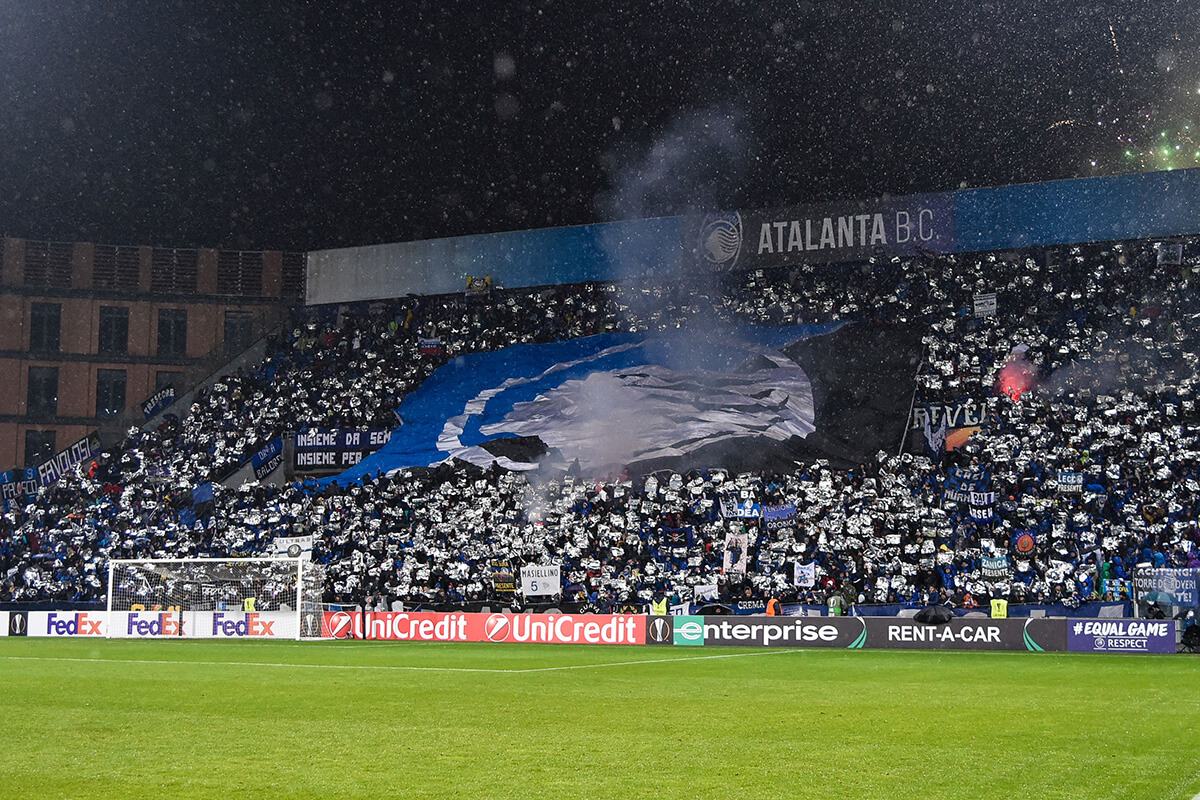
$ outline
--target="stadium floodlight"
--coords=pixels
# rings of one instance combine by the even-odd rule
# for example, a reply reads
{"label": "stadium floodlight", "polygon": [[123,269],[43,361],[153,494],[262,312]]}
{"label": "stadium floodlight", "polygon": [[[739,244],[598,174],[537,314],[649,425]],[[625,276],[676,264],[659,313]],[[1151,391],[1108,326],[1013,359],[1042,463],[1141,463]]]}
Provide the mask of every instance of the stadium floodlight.
{"label": "stadium floodlight", "polygon": [[304,558],[207,559],[114,559],[109,562],[107,609],[107,635],[111,638],[319,638],[324,568]]}

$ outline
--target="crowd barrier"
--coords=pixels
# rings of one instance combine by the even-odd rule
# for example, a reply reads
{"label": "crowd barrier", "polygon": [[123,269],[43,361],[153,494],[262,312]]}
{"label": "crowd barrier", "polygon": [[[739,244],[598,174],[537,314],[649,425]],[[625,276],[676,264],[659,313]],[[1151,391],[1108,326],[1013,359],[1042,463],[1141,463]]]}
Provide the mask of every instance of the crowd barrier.
{"label": "crowd barrier", "polygon": [[5,636],[41,637],[146,638],[180,638],[239,639],[244,638],[297,639],[297,613],[289,611],[261,612],[227,611],[137,611],[69,610],[47,611],[32,610],[28,611],[0,611]]}
{"label": "crowd barrier", "polygon": [[328,638],[358,638],[408,641],[639,644],[688,646],[815,647],[857,649],[908,649],[1176,653],[1176,623],[1170,620],[1033,618],[1001,619],[957,618],[943,625],[927,625],[903,617],[857,617],[719,616],[680,615],[668,616],[480,613],[458,612],[366,612],[336,611],[323,614],[322,635]]}
{"label": "crowd barrier", "polygon": [[395,641],[630,645],[785,647],[861,649],[904,649],[1134,653],[1177,653],[1178,632],[1175,620],[1088,618],[1034,618],[998,619],[959,617],[939,626],[920,623],[911,618],[867,616],[841,617],[701,615],[650,616],[639,614],[546,614],[447,612],[368,612],[341,610],[297,614],[293,612],[196,611],[186,612],[0,611],[3,635],[33,637],[262,639],[289,638],[360,639]]}

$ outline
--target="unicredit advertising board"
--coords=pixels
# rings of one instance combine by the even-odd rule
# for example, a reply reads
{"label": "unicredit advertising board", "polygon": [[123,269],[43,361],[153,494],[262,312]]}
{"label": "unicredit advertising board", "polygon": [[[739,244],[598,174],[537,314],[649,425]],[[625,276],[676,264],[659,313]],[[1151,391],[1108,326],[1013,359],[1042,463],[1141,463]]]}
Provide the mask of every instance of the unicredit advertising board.
{"label": "unicredit advertising board", "polygon": [[442,642],[510,642],[525,643],[638,645],[646,643],[647,616],[641,615],[605,615],[407,612],[373,612],[365,614],[339,611],[325,612],[322,624],[322,636],[326,638],[362,638],[384,640]]}

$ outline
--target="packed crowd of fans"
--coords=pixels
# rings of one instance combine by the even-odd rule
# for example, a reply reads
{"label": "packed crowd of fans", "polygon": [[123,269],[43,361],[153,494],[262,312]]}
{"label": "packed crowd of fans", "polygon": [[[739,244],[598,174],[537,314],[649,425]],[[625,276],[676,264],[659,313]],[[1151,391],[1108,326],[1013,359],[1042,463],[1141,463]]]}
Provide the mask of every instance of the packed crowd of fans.
{"label": "packed crowd of fans", "polygon": [[[981,604],[994,597],[1045,604],[1121,596],[1136,564],[1200,566],[1196,326],[1199,309],[1189,259],[1164,264],[1153,244],[1141,243],[1031,252],[899,259],[849,266],[816,265],[676,281],[669,285],[585,285],[297,310],[256,367],[230,376],[152,429],[132,429],[126,440],[24,503],[11,503],[0,523],[0,601],[90,601],[104,598],[108,557],[247,556],[269,551],[275,536],[315,535],[314,558],[325,565],[329,602],[370,598],[451,604],[493,600],[492,567],[497,563],[562,563],[564,600],[605,608],[663,597],[689,601],[699,586],[717,586],[720,597],[824,602],[835,591],[854,603]],[[789,473],[729,474],[721,470],[592,477],[558,470],[529,474],[457,464],[408,469],[345,486],[307,481],[225,488],[218,483],[274,436],[305,427],[394,427],[398,402],[449,358],[521,342],[546,342],[607,331],[677,328],[710,320],[771,325],[852,320],[919,325],[926,332],[916,408],[973,404],[983,418],[978,430],[952,452],[927,451],[920,430],[901,455],[889,452],[848,471],[817,462]],[[777,510],[772,520],[722,514],[729,501]],[[986,291],[999,295],[996,315],[976,316],[972,301]],[[204,482],[216,483],[211,508],[197,508],[193,491]],[[726,569],[726,541],[746,541],[737,569]],[[1067,493],[1057,481],[1062,472],[1083,475],[1078,493]],[[797,566],[813,564],[813,585],[796,585]]]}

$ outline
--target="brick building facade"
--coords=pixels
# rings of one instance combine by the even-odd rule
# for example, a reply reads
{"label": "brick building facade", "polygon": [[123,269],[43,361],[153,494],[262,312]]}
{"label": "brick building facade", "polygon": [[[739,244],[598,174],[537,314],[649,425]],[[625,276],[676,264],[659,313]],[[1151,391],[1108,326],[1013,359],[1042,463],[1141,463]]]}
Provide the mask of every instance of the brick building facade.
{"label": "brick building facade", "polygon": [[0,257],[0,469],[35,465],[95,430],[109,441],[130,425],[142,422],[141,404],[165,386],[174,386],[180,394],[278,325],[288,306],[304,300],[305,254],[42,242],[6,237]]}

